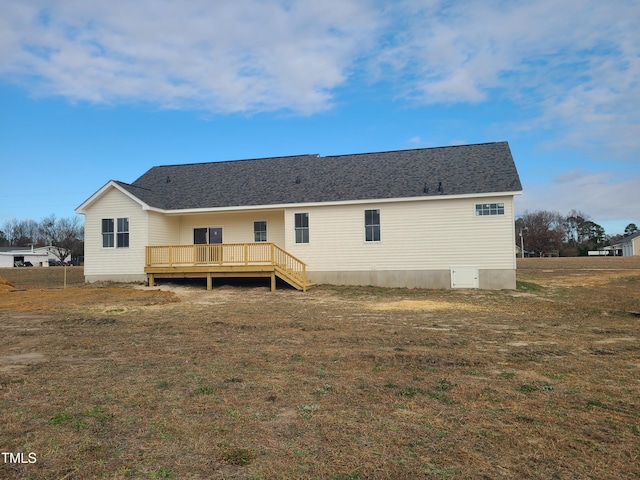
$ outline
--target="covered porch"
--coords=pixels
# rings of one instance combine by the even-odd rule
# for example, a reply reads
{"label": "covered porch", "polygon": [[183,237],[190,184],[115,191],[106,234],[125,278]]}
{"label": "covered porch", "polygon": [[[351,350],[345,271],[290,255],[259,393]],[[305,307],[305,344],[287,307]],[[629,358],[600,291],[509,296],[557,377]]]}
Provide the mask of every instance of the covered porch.
{"label": "covered porch", "polygon": [[274,243],[262,242],[252,243],[230,243],[183,245],[146,246],[145,271],[150,286],[154,286],[156,278],[207,278],[207,290],[212,288],[214,278],[233,277],[261,277],[270,278],[271,290],[276,290],[276,278],[279,278],[299,290],[304,291],[312,285],[308,280],[306,274],[306,264]]}

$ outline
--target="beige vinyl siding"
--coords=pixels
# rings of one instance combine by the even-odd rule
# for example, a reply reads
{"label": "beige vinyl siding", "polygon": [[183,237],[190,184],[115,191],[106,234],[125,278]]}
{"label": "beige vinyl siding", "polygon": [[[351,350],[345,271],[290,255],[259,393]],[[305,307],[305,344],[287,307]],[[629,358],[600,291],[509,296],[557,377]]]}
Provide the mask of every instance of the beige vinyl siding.
{"label": "beige vinyl siding", "polygon": [[[93,203],[85,212],[85,277],[93,277],[103,275],[137,275],[144,274],[145,250],[147,235],[147,215],[139,204],[115,188],[112,188],[105,192],[100,201]],[[117,218],[129,218],[129,248],[102,248],[102,219],[112,218],[115,222],[115,226],[117,230]]]}
{"label": "beige vinyl siding", "polygon": [[[285,249],[307,263],[309,271],[413,270],[447,270],[453,265],[474,265],[482,269],[515,269],[515,241],[513,223],[513,198],[509,196],[477,199],[449,199],[408,202],[381,203],[287,209],[285,217],[287,235]],[[380,209],[381,242],[365,242],[364,211],[369,209]],[[309,244],[296,244],[294,234],[294,213],[309,212]],[[505,203],[505,214],[493,216],[475,216],[475,203]]]}
{"label": "beige vinyl siding", "polygon": [[180,227],[179,244],[193,244],[193,228],[223,227],[223,243],[243,243],[254,242],[254,221],[267,221],[267,241],[283,246],[285,241],[283,211],[259,211],[257,212],[242,212],[211,214],[200,214],[180,217]]}
{"label": "beige vinyl siding", "polygon": [[147,245],[174,245],[180,243],[180,218],[178,217],[164,215],[160,213],[150,211],[147,213],[148,217],[148,236]]}

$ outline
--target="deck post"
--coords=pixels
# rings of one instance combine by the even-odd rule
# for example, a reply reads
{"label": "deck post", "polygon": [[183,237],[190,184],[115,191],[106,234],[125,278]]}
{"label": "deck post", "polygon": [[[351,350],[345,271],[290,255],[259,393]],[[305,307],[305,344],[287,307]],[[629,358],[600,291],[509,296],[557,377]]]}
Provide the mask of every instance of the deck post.
{"label": "deck post", "polygon": [[277,291],[276,290],[276,277],[275,272],[271,272],[271,292]]}
{"label": "deck post", "polygon": [[212,290],[212,275],[213,274],[209,273],[207,275],[207,290]]}
{"label": "deck post", "polygon": [[148,274],[148,281],[149,287],[154,287],[154,275],[152,274]]}

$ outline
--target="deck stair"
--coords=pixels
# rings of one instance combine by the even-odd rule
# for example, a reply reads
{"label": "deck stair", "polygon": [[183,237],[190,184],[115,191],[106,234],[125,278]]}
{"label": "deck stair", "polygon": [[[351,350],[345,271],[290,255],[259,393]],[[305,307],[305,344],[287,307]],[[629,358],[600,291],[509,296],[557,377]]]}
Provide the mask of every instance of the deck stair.
{"label": "deck stair", "polygon": [[151,287],[157,278],[207,278],[207,289],[212,289],[213,279],[223,277],[271,277],[271,290],[275,290],[277,277],[299,290],[304,291],[313,285],[306,277],[306,264],[274,243],[257,242],[251,243],[189,245],[146,246],[145,270]]}

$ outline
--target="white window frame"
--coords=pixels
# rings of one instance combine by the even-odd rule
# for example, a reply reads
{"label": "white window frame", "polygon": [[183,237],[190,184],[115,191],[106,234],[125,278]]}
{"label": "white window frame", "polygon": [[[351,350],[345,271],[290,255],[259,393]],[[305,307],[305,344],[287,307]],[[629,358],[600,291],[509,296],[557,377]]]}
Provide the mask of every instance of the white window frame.
{"label": "white window frame", "polygon": [[[364,209],[364,237],[365,243],[380,243],[382,239],[381,238],[381,209]],[[376,223],[367,224],[367,216],[368,212],[377,212],[378,221],[377,225]],[[369,240],[368,229],[371,229],[372,235],[372,239]],[[375,237],[376,228],[377,230],[377,240]]]}
{"label": "white window frame", "polygon": [[505,215],[505,204],[502,202],[494,202],[492,203],[476,203],[474,209],[475,207],[475,217],[488,216],[492,216]]}
{"label": "white window frame", "polygon": [[[295,244],[302,245],[311,243],[310,242],[309,212],[298,212],[294,214],[294,238]],[[303,225],[299,227],[297,225],[297,220],[299,215],[305,216],[307,217],[301,217],[302,219],[306,218],[306,226]],[[300,242],[299,240],[299,231],[301,235]],[[305,231],[306,233],[306,242],[305,239]]]}
{"label": "white window frame", "polygon": [[[130,244],[130,217],[114,217],[110,218],[101,218],[102,247],[104,249],[114,249],[129,248]],[[110,221],[111,231],[105,231],[104,226],[104,221]],[[126,225],[122,225],[123,229],[121,231],[121,222],[126,221]],[[105,240],[110,239],[110,241],[107,241],[108,245],[105,245]],[[121,240],[126,239],[126,246],[124,240],[121,245]]]}
{"label": "white window frame", "polygon": [[[114,218],[101,218],[102,249],[111,249],[115,248],[116,243],[116,236],[115,231],[116,227]],[[111,231],[105,230],[105,221],[110,221]],[[110,241],[105,242],[108,238]],[[106,246],[105,243],[109,243]]]}
{"label": "white window frame", "polygon": [[[130,224],[129,217],[120,217],[115,220],[116,226],[116,248],[129,248],[130,242]],[[120,230],[121,222],[122,221],[127,223],[123,226],[123,230]],[[126,240],[126,245],[122,244],[121,246],[121,238]]]}
{"label": "white window frame", "polygon": [[[258,243],[263,242],[267,242],[268,240],[268,222],[265,220],[261,220],[259,221],[254,221],[254,242]],[[264,224],[264,230],[257,230],[256,228],[257,224]],[[264,234],[264,236],[262,239],[262,234]],[[260,234],[260,239],[259,237]]]}

